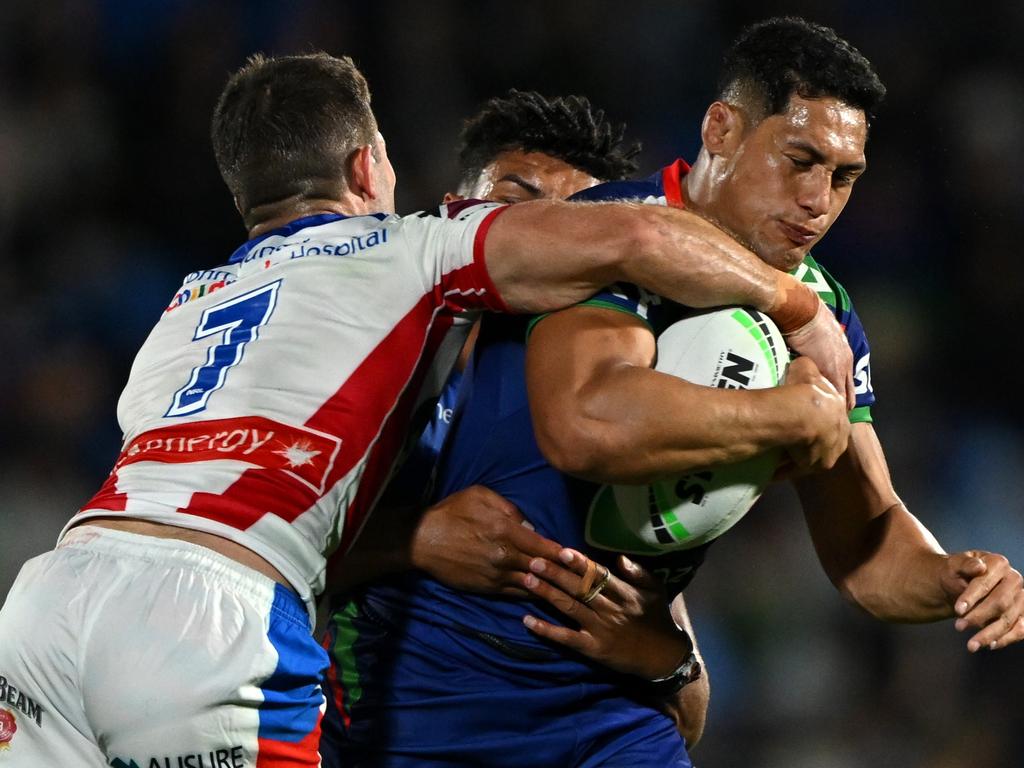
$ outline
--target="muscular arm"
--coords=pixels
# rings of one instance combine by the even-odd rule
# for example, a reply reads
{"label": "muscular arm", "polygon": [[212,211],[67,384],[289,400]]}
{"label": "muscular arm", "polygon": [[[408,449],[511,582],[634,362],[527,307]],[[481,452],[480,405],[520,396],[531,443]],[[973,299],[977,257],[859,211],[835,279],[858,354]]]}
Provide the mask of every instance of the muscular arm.
{"label": "muscular arm", "polygon": [[514,205],[495,219],[486,236],[485,256],[491,277],[509,307],[522,312],[548,311],[576,304],[606,286],[619,281],[633,283],[693,308],[740,304],[751,306],[771,316],[795,350],[811,358],[847,401],[848,407],[853,408],[852,355],[841,328],[811,288],[787,274],[774,269],[709,222],[686,210],[635,203],[569,203],[558,201],[532,201]]}
{"label": "muscular arm", "polygon": [[542,557],[555,561],[561,547],[523,525],[523,517],[515,505],[483,486],[470,486],[449,496],[426,509],[385,507],[375,510],[345,557],[345,567],[333,570],[330,575],[329,592],[343,593],[364,583],[411,569],[420,569],[447,586],[466,591],[521,596],[529,594],[522,586],[531,558]]}
{"label": "muscular arm", "polygon": [[665,705],[676,724],[677,728],[686,740],[688,749],[692,749],[702,736],[705,727],[710,696],[710,685],[707,667],[701,655],[682,593],[672,601],[670,608],[673,620],[688,633],[693,641],[694,651],[702,666],[702,674],[698,679],[683,687],[670,701],[666,701]]}
{"label": "muscular arm", "polygon": [[880,444],[870,424],[855,424],[847,452],[831,471],[799,480],[797,486],[815,548],[826,573],[844,595],[877,617],[890,621],[925,622],[960,616],[956,623],[957,630],[977,629],[966,645],[971,652],[983,647],[1000,648],[1024,638],[1024,593],[1021,576],[1002,555],[974,550],[946,555],[928,530],[907,510],[894,491]]}
{"label": "muscular arm", "polygon": [[807,286],[772,268],[711,223],[691,212],[660,206],[631,203],[568,203],[560,201],[528,201],[511,207],[495,220],[487,235],[485,252],[489,273],[507,303],[521,312],[541,312],[568,306],[585,299],[607,285],[620,281],[635,283],[688,306],[705,307],[734,304],[750,305],[773,316],[785,333],[811,320],[819,304],[816,296]]}
{"label": "muscular arm", "polygon": [[650,369],[657,348],[651,330],[636,317],[611,310],[582,306],[553,314],[539,322],[528,340],[526,370],[529,400],[538,446],[553,466],[566,473],[602,482],[642,483],[658,477],[749,458],[777,446],[786,447],[811,440],[810,434],[821,427],[812,421],[823,416],[838,422],[844,419],[841,403],[827,411],[821,395],[811,385],[792,385],[766,390],[727,390],[698,386]]}

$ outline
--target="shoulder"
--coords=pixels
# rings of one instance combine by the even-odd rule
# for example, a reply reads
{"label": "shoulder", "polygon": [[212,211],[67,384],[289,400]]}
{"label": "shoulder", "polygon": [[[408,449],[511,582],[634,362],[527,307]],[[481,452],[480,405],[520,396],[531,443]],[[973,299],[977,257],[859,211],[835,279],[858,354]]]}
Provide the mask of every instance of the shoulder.
{"label": "shoulder", "polygon": [[459,222],[477,219],[508,207],[507,204],[475,199],[464,199],[441,205],[436,208],[423,210],[404,216],[393,215],[387,218],[395,225],[427,225],[434,223],[449,221]]}
{"label": "shoulder", "polygon": [[663,195],[660,185],[653,178],[644,180],[607,182],[578,192],[570,197],[570,201],[602,201],[625,200],[646,200],[651,197],[653,202]]}
{"label": "shoulder", "polygon": [[792,273],[797,279],[813,288],[822,300],[839,314],[849,313],[852,309],[852,304],[848,293],[839,281],[821,264],[809,253]]}

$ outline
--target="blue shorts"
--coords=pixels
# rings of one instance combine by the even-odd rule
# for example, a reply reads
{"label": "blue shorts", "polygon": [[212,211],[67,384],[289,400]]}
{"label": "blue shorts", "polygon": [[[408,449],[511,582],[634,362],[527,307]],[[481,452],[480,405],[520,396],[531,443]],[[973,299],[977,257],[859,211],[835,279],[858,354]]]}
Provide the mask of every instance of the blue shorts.
{"label": "blue shorts", "polygon": [[411,620],[400,626],[352,602],[332,615],[323,644],[332,658],[326,689],[328,708],[322,724],[321,751],[324,768],[482,766],[498,768],[533,768],[540,766],[651,768],[692,768],[684,744],[672,721],[657,709],[631,698],[621,686],[606,682],[586,682],[549,674],[541,661],[511,658],[471,633]]}

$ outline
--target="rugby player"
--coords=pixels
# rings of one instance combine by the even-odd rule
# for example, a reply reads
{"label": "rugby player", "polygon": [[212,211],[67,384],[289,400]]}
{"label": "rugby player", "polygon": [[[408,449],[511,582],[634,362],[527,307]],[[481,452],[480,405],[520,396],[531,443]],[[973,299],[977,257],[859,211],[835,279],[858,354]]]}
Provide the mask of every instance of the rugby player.
{"label": "rugby player", "polygon": [[[223,265],[193,271],[184,281],[137,356],[118,407],[124,448],[104,486],[65,527],[56,549],[25,564],[0,613],[0,676],[45,713],[37,720],[21,720],[4,759],[12,766],[197,764],[316,766],[326,655],[311,636],[311,618],[330,555],[345,552],[388,474],[418,398],[434,396],[461,344],[447,333],[459,314],[478,310],[545,311],[579,301],[613,280],[631,280],[693,304],[750,303],[771,313],[818,362],[842,394],[852,394],[849,350],[834,320],[808,287],[773,271],[716,227],[692,213],[623,204],[583,206],[544,200],[513,206],[471,203],[448,206],[440,216],[394,216],[395,175],[372,112],[365,80],[349,59],[318,55],[253,59],[230,78],[213,115],[214,154],[250,237]],[[820,420],[814,440],[841,450],[846,435]]]}
{"label": "rugby player", "polygon": [[[346,557],[346,568],[330,586],[337,593],[323,642],[331,658],[321,749],[325,767],[345,765],[337,745],[344,737],[347,701],[336,671],[344,661],[335,655],[346,649],[345,627],[350,625],[344,609],[346,591],[360,583],[409,568],[418,568],[447,585],[481,593],[529,596],[521,584],[530,557],[545,557],[554,569],[561,546],[521,526],[522,515],[504,499],[481,485],[454,495],[418,516],[429,491],[430,478],[455,408],[461,372],[475,336],[472,332],[459,363],[448,379],[425,430],[399,474],[390,483],[381,506],[370,519]],[[546,98],[535,92],[511,90],[506,97],[493,98],[466,123],[459,142],[460,180],[457,192],[445,195],[445,202],[469,198],[513,203],[537,199],[563,198],[604,181],[625,179],[635,173],[639,145],[623,145],[624,127],[615,127],[582,96]],[[706,717],[709,688],[706,678],[666,701],[691,745],[698,739]],[[674,605],[680,621],[690,625],[681,594]],[[514,551],[521,567],[510,571],[504,557]],[[411,520],[400,517],[402,510],[414,513]]]}
{"label": "rugby player", "polygon": [[[575,577],[536,558],[522,584],[574,622],[565,627],[543,603],[487,599],[418,575],[370,588],[347,608],[350,642],[341,672],[359,692],[349,714],[346,749],[356,765],[483,764],[496,766],[571,765],[689,766],[685,745],[657,706],[641,704],[642,697],[687,683],[695,669],[687,637],[671,622],[666,597],[686,586],[708,549],[672,550],[641,560],[665,580],[660,602],[646,599],[654,585],[637,576],[633,563],[620,560],[621,579],[611,573],[615,554],[587,543],[582,534],[601,482],[639,482],[757,454],[772,431],[765,393],[700,389],[652,371],[656,333],[678,316],[678,307],[623,284],[569,310],[541,317],[532,328],[516,318],[485,317],[462,391],[464,395],[439,473],[438,498],[481,483],[513,502],[540,534],[575,547],[565,553]],[[896,496],[870,416],[873,402],[867,340],[844,290],[809,254],[844,208],[863,169],[868,122],[885,91],[867,60],[831,30],[796,19],[774,19],[746,30],[727,55],[716,101],[708,108],[702,127],[703,147],[692,169],[679,160],[646,182],[600,185],[578,196],[651,199],[697,211],[736,233],[776,270],[794,272],[817,289],[843,323],[857,359],[857,405],[850,411],[851,445],[831,469],[795,480],[822,566],[844,596],[888,621],[933,621],[956,617],[956,629],[976,629],[967,649],[1002,648],[1024,637],[1022,576],[1000,555],[975,550],[947,555]],[[640,613],[650,618],[644,643],[619,628]],[[596,559],[610,571],[598,592],[582,582]],[[617,676],[579,656],[579,652],[619,672]]]}

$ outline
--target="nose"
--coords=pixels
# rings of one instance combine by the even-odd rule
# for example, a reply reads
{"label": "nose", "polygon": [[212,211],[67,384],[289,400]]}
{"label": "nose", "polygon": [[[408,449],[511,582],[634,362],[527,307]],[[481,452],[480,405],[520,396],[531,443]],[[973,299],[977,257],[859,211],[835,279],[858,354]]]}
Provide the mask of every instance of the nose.
{"label": "nose", "polygon": [[824,167],[817,165],[807,173],[802,174],[797,199],[798,204],[814,218],[824,215],[830,211],[832,189],[830,172]]}

